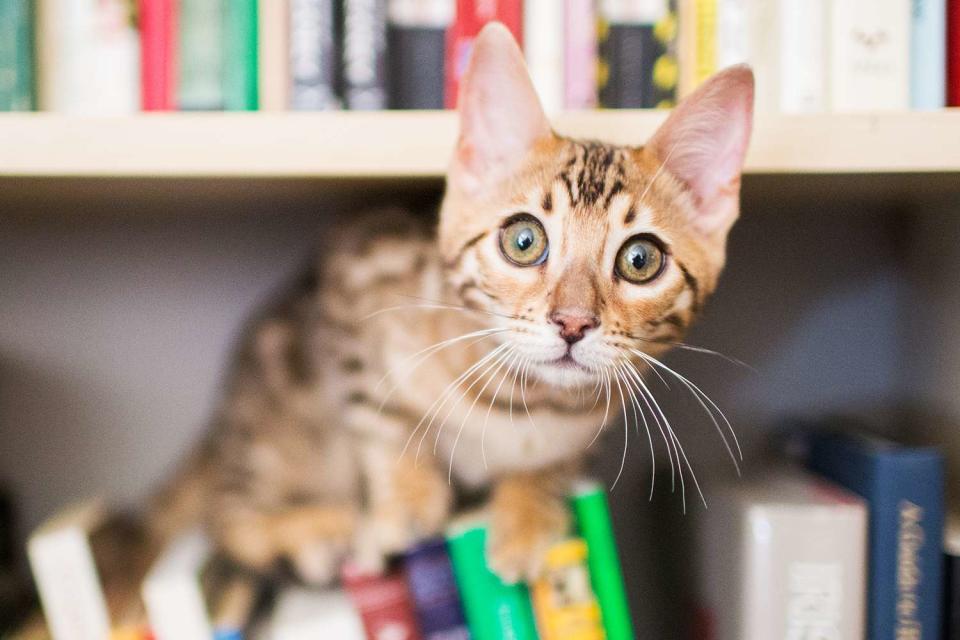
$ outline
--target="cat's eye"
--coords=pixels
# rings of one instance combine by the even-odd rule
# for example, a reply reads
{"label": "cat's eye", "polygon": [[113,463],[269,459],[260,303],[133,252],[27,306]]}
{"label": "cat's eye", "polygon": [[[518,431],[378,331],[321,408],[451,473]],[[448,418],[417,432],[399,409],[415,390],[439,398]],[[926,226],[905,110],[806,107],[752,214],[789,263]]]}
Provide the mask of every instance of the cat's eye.
{"label": "cat's eye", "polygon": [[501,252],[507,260],[519,266],[533,266],[541,264],[545,261],[548,253],[548,240],[545,230],[540,222],[530,214],[517,214],[509,218],[501,228],[499,239]]}
{"label": "cat's eye", "polygon": [[634,284],[643,284],[651,281],[662,273],[666,264],[666,254],[660,243],[653,237],[646,235],[639,235],[631,238],[622,246],[618,253],[615,264],[615,269],[618,276]]}

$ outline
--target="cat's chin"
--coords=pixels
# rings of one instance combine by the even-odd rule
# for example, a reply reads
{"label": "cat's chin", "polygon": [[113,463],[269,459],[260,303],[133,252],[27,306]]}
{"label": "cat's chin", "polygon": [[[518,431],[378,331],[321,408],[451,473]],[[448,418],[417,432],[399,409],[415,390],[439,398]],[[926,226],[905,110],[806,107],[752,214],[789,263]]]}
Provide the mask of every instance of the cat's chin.
{"label": "cat's chin", "polygon": [[573,389],[586,386],[592,386],[596,383],[597,377],[595,373],[580,365],[562,360],[553,362],[539,363],[533,370],[536,376],[547,384],[560,389]]}

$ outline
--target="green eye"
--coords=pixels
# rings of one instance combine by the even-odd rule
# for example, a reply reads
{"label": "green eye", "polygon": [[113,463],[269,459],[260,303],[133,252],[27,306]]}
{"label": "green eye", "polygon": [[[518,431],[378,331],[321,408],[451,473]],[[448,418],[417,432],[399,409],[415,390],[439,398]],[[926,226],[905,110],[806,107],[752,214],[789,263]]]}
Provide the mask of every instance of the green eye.
{"label": "green eye", "polygon": [[666,255],[660,243],[654,238],[644,235],[631,237],[620,249],[617,256],[615,266],[617,275],[633,284],[643,284],[651,281],[661,274],[666,264]]}
{"label": "green eye", "polygon": [[519,266],[532,266],[542,264],[546,259],[548,252],[548,242],[545,230],[540,222],[530,214],[518,214],[509,218],[501,229],[500,234],[500,248],[503,255],[507,260]]}

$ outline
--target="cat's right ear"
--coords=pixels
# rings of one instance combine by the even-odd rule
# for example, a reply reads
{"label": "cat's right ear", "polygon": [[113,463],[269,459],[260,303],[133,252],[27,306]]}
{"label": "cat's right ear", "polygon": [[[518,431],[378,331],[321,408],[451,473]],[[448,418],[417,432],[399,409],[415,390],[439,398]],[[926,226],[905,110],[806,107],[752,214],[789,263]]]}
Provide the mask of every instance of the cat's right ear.
{"label": "cat's right ear", "polygon": [[468,193],[474,193],[497,184],[513,172],[537,142],[553,134],[528,73],[522,53],[508,29],[500,23],[494,22],[486,25],[476,38],[467,70],[461,81],[458,103],[460,118],[460,132],[449,178],[456,187]]}

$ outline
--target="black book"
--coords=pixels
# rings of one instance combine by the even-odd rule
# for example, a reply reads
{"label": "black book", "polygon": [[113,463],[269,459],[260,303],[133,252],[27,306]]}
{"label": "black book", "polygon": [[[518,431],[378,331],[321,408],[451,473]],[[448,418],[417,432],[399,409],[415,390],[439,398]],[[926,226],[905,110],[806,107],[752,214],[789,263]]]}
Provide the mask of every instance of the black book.
{"label": "black book", "polygon": [[394,109],[440,109],[444,108],[445,56],[446,32],[452,18],[454,3],[450,0],[433,0],[426,2],[412,2],[408,0],[389,0],[387,38],[389,55],[387,79],[389,106]]}

